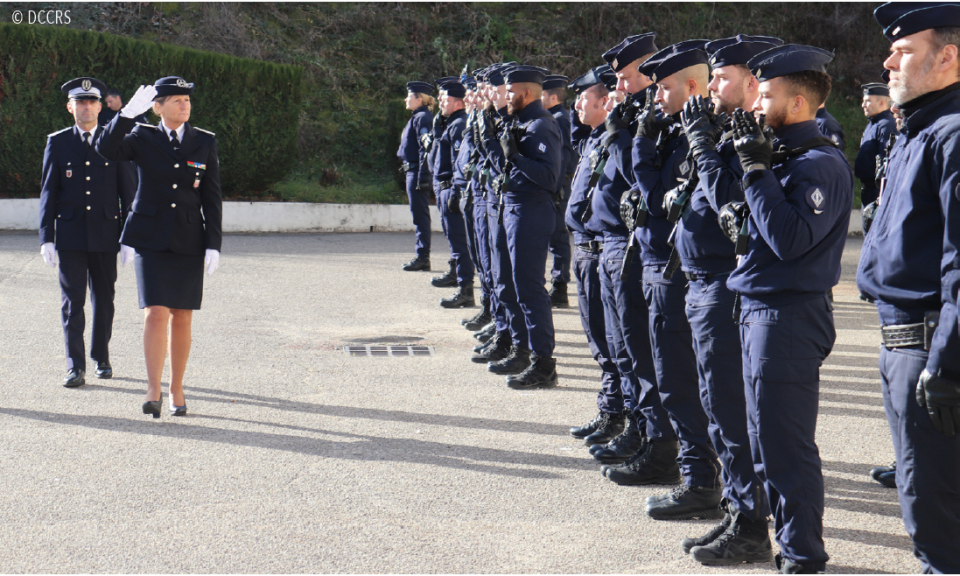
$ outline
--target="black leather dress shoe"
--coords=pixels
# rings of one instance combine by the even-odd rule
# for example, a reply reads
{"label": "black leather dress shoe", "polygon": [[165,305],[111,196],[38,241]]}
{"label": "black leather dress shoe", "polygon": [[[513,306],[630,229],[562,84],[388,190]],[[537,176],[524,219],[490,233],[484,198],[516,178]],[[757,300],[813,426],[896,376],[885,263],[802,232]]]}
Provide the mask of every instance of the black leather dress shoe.
{"label": "black leather dress shoe", "polygon": [[187,416],[187,407],[185,402],[183,406],[175,406],[171,400],[170,407],[170,414],[173,416]]}
{"label": "black leather dress shoe", "polygon": [[109,361],[103,361],[97,363],[97,368],[95,374],[97,378],[104,379],[110,379],[113,375],[112,368]]}
{"label": "black leather dress shoe", "polygon": [[424,258],[418,257],[403,265],[403,271],[430,271],[430,262],[429,258]]}
{"label": "black leather dress shoe", "polygon": [[889,466],[880,466],[873,468],[870,472],[871,477],[885,487],[896,488],[896,461]]}
{"label": "black leather dress shoe", "polygon": [[63,382],[63,386],[69,388],[76,388],[85,385],[85,373],[83,369],[78,369],[74,368],[69,370]]}

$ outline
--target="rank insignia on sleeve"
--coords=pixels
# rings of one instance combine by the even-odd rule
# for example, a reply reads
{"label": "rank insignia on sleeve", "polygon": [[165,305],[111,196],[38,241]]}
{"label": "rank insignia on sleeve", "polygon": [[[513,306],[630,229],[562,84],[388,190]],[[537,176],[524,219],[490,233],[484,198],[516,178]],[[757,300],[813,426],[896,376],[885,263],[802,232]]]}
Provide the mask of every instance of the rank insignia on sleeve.
{"label": "rank insignia on sleeve", "polygon": [[541,151],[539,152],[545,153],[546,151],[546,147],[544,143],[540,143],[537,148]]}
{"label": "rank insignia on sleeve", "polygon": [[187,165],[194,168],[202,170],[206,170],[206,165],[200,163],[189,161],[188,160]]}
{"label": "rank insignia on sleeve", "polygon": [[808,202],[816,215],[822,214],[825,198],[823,194],[818,188],[814,188],[812,192],[809,193],[808,198]]}

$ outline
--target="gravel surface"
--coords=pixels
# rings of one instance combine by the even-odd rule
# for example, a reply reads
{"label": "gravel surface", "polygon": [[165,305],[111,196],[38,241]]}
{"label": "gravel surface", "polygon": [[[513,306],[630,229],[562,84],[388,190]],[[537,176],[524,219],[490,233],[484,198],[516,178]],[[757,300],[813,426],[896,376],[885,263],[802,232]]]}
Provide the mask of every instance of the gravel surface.
{"label": "gravel surface", "polygon": [[[188,417],[152,419],[139,413],[147,387],[133,267],[120,269],[111,355],[115,378],[101,381],[88,373],[86,387],[70,390],[60,385],[65,369],[57,272],[42,263],[35,233],[0,233],[0,480],[0,553],[2,572],[487,573],[689,573],[774,572],[773,564],[707,569],[682,554],[678,541],[710,530],[712,521],[657,522],[643,514],[644,499],[670,487],[619,487],[599,476],[599,466],[567,429],[593,418],[600,371],[590,356],[575,307],[555,311],[559,388],[519,393],[467,357],[475,342],[459,321],[475,312],[440,309],[438,300],[454,291],[429,286],[430,273],[401,272],[412,251],[412,234],[227,235],[219,272],[207,279],[203,309],[194,315],[193,347],[186,377]],[[919,566],[901,522],[896,493],[870,480],[868,470],[893,459],[877,372],[878,324],[873,307],[858,300],[854,279],[861,241],[850,237],[836,297],[837,345],[823,369],[818,438],[826,481],[825,534],[830,572],[918,572]],[[351,341],[426,344],[436,349],[433,357],[366,358],[346,356],[341,347]],[[445,240],[436,233],[434,267],[446,267]]]}

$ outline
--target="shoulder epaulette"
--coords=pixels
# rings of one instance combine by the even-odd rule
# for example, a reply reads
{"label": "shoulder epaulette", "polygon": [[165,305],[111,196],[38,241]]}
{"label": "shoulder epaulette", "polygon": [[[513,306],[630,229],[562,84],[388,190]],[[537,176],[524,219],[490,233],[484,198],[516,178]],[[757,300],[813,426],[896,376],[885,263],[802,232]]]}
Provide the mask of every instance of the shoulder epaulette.
{"label": "shoulder epaulette", "polygon": [[144,123],[137,122],[136,125],[142,127],[151,129],[156,130],[159,128],[155,125]]}
{"label": "shoulder epaulette", "polygon": [[48,134],[48,137],[52,137],[70,130],[74,127],[71,126],[52,133]]}
{"label": "shoulder epaulette", "polygon": [[216,134],[210,131],[203,129],[194,127],[195,130],[202,132],[214,137],[216,136]]}

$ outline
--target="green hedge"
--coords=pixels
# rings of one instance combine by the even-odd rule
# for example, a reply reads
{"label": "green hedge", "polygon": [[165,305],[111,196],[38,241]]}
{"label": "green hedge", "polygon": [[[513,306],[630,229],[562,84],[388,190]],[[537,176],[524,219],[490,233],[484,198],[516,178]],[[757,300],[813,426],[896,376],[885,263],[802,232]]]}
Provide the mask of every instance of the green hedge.
{"label": "green hedge", "polygon": [[0,24],[0,196],[27,197],[39,195],[42,158],[47,134],[71,125],[74,121],[65,108],[66,100],[59,87],[69,79],[91,75],[120,90],[126,103],[141,84],[149,84],[162,76],[177,75],[195,83],[191,124],[217,133],[224,196],[253,196],[284,177],[295,162],[300,105],[302,68],[233,57],[111,35],[65,28],[7,24]]}

